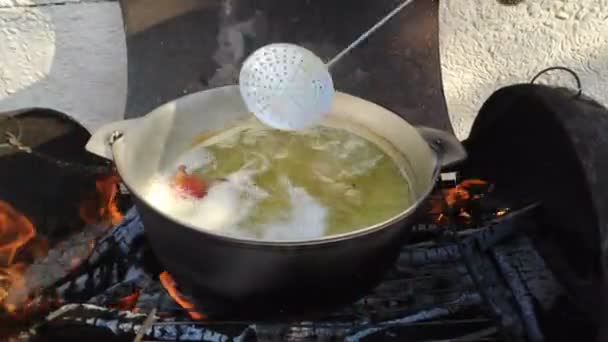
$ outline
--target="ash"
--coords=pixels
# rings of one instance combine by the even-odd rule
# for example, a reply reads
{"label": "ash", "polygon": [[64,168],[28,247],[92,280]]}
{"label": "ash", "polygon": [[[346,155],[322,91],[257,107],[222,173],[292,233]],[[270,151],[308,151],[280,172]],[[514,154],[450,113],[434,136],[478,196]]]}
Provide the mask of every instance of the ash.
{"label": "ash", "polygon": [[[145,240],[143,226],[135,209],[129,210],[122,223],[107,232],[98,242],[85,262],[76,270],[53,285],[52,294],[69,303],[49,314],[44,321],[31,329],[27,336],[47,340],[83,340],[82,329],[73,330],[75,326],[93,329],[92,341],[103,332],[117,340],[174,341],[214,341],[285,340],[289,341],[322,340],[368,341],[392,339],[414,341],[439,340],[518,340],[543,341],[544,337],[536,312],[541,308],[550,308],[564,292],[533,247],[532,242],[522,231],[533,228],[532,213],[536,207],[532,206],[510,213],[481,227],[451,233],[432,224],[419,224],[413,231],[420,236],[437,235],[436,239],[405,246],[394,268],[386,275],[386,279],[369,295],[348,307],[329,313],[319,321],[273,323],[249,322],[195,321],[173,300],[158,281],[159,269]],[[127,308],[116,303],[130,296],[134,298]],[[79,336],[70,336],[76,330]]]}
{"label": "ash", "polygon": [[23,274],[25,287],[15,288],[10,288],[6,303],[21,306],[30,296],[34,295],[39,291],[51,287],[60,279],[69,275],[74,268],[84,260],[88,258],[94,245],[93,242],[109,228],[101,225],[89,225],[81,231],[70,236],[49,250],[47,255],[43,258],[37,260],[28,267]]}

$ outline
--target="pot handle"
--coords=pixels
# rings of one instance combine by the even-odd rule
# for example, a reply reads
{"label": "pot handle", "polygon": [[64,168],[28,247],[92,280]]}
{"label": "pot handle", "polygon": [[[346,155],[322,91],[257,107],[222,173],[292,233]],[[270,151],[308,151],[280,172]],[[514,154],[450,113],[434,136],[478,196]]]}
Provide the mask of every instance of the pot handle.
{"label": "pot handle", "polygon": [[427,127],[417,126],[416,128],[423,138],[429,145],[436,155],[441,168],[442,169],[448,168],[457,164],[463,161],[467,158],[467,153],[464,147],[454,135],[441,130]]}
{"label": "pot handle", "polygon": [[97,130],[90,138],[85,147],[87,151],[112,161],[114,158],[112,147],[113,143],[121,137],[138,119],[129,119],[110,123]]}

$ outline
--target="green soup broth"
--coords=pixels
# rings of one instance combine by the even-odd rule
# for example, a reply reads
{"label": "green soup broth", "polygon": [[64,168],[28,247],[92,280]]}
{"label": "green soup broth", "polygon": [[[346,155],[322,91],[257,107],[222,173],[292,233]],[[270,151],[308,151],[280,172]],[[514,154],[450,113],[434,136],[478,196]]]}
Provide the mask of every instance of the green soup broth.
{"label": "green soup broth", "polygon": [[232,130],[231,134],[220,134],[201,142],[212,157],[213,162],[194,171],[206,179],[222,179],[244,168],[256,169],[254,177],[255,184],[269,195],[255,204],[240,228],[262,236],[265,223],[278,220],[286,213],[298,209],[298,203],[290,203],[287,185],[300,188],[326,208],[324,236],[346,233],[380,223],[402,212],[412,204],[412,196],[406,175],[393,159],[379,146],[362,137],[344,129],[324,126],[297,132],[276,130],[260,125],[250,125],[242,129]]}

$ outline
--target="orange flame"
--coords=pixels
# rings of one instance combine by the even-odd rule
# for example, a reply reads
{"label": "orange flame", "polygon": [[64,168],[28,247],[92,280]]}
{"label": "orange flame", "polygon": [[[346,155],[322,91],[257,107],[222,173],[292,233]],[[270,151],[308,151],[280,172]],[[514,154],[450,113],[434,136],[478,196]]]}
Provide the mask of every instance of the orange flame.
{"label": "orange flame", "polygon": [[140,290],[136,290],[135,292],[122,298],[121,298],[114,303],[113,303],[107,306],[114,309],[123,310],[133,310],[135,307],[139,298],[140,294]]}
{"label": "orange flame", "polygon": [[25,279],[23,275],[25,269],[25,265],[19,263],[0,269],[0,302],[7,312],[12,313],[18,309],[16,303],[17,302],[21,302],[24,297],[27,297]]}
{"label": "orange flame", "polygon": [[165,288],[168,292],[171,297],[175,300],[175,302],[188,311],[190,317],[194,320],[202,320],[207,318],[206,316],[193,310],[196,308],[193,303],[186,299],[182,296],[177,288],[177,284],[168,272],[162,272],[159,276],[161,283]]}
{"label": "orange flame", "polygon": [[92,224],[101,223],[109,225],[117,225],[122,219],[122,214],[119,210],[115,201],[118,190],[119,178],[117,174],[111,174],[109,175],[105,175],[96,180],[96,192],[88,196],[80,206],[80,216],[86,224]]}
{"label": "orange flame", "polygon": [[28,218],[4,201],[0,201],[0,303],[7,311],[12,312],[16,310],[15,305],[8,303],[13,301],[12,298],[16,296],[21,296],[18,289],[25,289],[25,280],[23,276],[24,265],[19,263],[14,263],[15,256],[18,250],[31,240],[36,234],[33,224]]}
{"label": "orange flame", "polygon": [[18,249],[24,245],[35,236],[35,232],[34,227],[30,220],[6,202],[0,201],[0,267],[2,266],[7,267],[13,263],[14,256]]}
{"label": "orange flame", "polygon": [[437,223],[444,223],[447,218],[448,211],[457,210],[457,216],[466,222],[470,222],[472,217],[469,208],[470,201],[480,199],[487,192],[491,191],[491,186],[485,181],[477,179],[468,179],[461,182],[454,187],[449,189],[443,189],[436,193],[431,198],[431,205],[430,214],[435,215]]}
{"label": "orange flame", "polygon": [[478,195],[471,196],[470,190],[474,187],[478,187],[482,186],[487,187],[488,183],[482,180],[476,179],[471,179],[463,181],[451,189],[444,190],[444,198],[446,203],[449,207],[453,207],[460,203],[467,201],[471,199],[476,199],[480,197]]}

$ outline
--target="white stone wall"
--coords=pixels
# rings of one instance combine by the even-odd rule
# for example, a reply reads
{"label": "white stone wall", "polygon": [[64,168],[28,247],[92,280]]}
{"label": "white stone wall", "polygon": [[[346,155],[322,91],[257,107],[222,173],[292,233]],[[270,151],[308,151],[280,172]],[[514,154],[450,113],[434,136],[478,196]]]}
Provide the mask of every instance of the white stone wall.
{"label": "white stone wall", "polygon": [[126,97],[126,49],[120,9],[117,2],[66,0],[57,1],[51,0],[0,0],[0,111],[33,106],[48,107],[62,111],[73,116],[93,131],[102,124],[123,117]]}
{"label": "white stone wall", "polygon": [[[440,33],[442,72],[445,93],[452,122],[458,136],[463,139],[468,135],[472,121],[480,107],[491,93],[502,86],[529,81],[537,72],[547,67],[559,65],[569,67],[578,73],[582,81],[582,91],[608,106],[608,0],[525,0],[517,6],[500,5],[496,0],[441,0],[440,5]],[[557,73],[546,79],[552,84],[574,86],[571,76],[563,73]]]}
{"label": "white stone wall", "polygon": [[[561,65],[571,67],[581,76],[585,93],[608,105],[608,9],[608,0],[525,0],[517,6],[501,6],[497,0],[440,0],[440,33],[442,72],[448,107],[455,130],[460,138],[466,138],[473,118],[484,100],[499,87],[528,80],[538,71],[548,66]],[[0,110],[31,106],[42,106],[55,108],[73,115],[91,129],[97,128],[100,124],[121,118],[124,111],[126,92],[126,52],[119,5],[116,1],[93,0],[0,0]],[[551,81],[569,85],[570,80],[566,74]]]}

